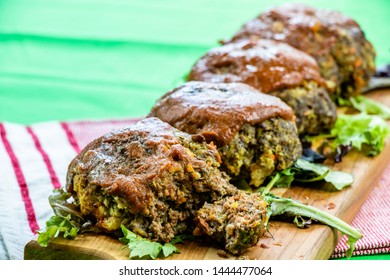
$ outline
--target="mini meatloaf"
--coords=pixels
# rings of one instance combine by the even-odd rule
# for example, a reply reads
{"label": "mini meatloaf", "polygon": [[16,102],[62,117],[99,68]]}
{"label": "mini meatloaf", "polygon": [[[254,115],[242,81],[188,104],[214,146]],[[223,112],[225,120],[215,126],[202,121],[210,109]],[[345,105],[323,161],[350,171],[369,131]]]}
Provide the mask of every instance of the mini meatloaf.
{"label": "mini meatloaf", "polygon": [[238,255],[243,253],[251,247],[257,244],[260,239],[263,235],[267,227],[268,220],[267,211],[267,203],[264,201],[259,193],[247,194],[241,191],[235,195],[223,198],[213,203],[207,203],[199,210],[195,219],[197,227],[193,234],[205,235],[225,246],[225,249],[231,253]]}
{"label": "mini meatloaf", "polygon": [[149,115],[160,118],[180,130],[196,135],[210,143],[216,143],[222,158],[222,169],[226,172],[235,180],[246,180],[251,185],[259,187],[267,177],[277,170],[282,170],[290,166],[301,156],[302,148],[299,139],[295,122],[295,117],[291,108],[277,97],[261,93],[257,90],[245,84],[239,83],[214,83],[193,81],[188,82],[166,94],[158,100]]}
{"label": "mini meatloaf", "polygon": [[219,153],[212,144],[194,142],[189,134],[181,132],[156,118],[147,118],[133,125],[107,134],[95,140],[86,146],[78,156],[70,163],[67,176],[66,189],[74,198],[84,216],[89,218],[103,232],[117,232],[122,224],[137,234],[155,241],[169,242],[175,235],[186,232],[191,233],[195,227],[194,218],[197,210],[203,206],[205,202],[212,202],[226,196],[235,194],[238,190],[230,184],[228,176],[219,170],[220,160]]}
{"label": "mini meatloaf", "polygon": [[321,74],[325,79],[330,81],[337,95],[345,97],[358,94],[367,85],[370,78],[375,72],[375,59],[376,53],[372,45],[366,38],[358,23],[352,19],[336,11],[317,9],[300,4],[289,3],[278,7],[269,9],[245,24],[234,36],[231,41],[235,41],[247,38],[253,38],[257,39],[261,38],[282,41],[313,56],[317,61],[321,70]]}
{"label": "mini meatloaf", "polygon": [[313,135],[328,131],[333,127],[336,120],[336,106],[330,98],[326,82],[322,78],[316,61],[309,55],[294,48],[287,44],[272,40],[252,40],[248,39],[214,48],[209,51],[195,63],[187,79],[192,80],[221,83],[240,82],[250,85],[262,92],[279,97],[292,108],[296,116],[296,122],[299,134],[303,135],[308,134]]}

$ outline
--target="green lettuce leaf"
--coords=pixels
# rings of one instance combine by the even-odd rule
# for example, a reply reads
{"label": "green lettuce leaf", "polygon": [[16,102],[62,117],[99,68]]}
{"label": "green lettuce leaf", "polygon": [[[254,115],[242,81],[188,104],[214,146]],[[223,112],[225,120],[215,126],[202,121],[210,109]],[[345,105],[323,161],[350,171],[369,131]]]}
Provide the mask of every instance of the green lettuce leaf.
{"label": "green lettuce leaf", "polygon": [[387,137],[390,133],[389,127],[383,119],[377,116],[373,116],[361,113],[356,115],[339,115],[334,127],[330,133],[337,145],[350,145],[359,151],[363,151],[367,156],[374,156],[379,154],[383,148]]}
{"label": "green lettuce leaf", "polygon": [[68,202],[69,199],[71,199],[71,195],[61,188],[62,189],[55,189],[49,197],[49,203],[53,210],[54,214],[46,223],[46,227],[42,229],[37,231],[38,236],[37,241],[40,246],[44,247],[48,246],[48,242],[53,238],[56,238],[60,236],[71,239],[75,238],[85,221],[81,213],[78,208],[74,203]]}
{"label": "green lettuce leaf", "polygon": [[39,245],[46,248],[51,238],[56,238],[62,234],[63,237],[72,239],[75,238],[79,230],[78,226],[75,222],[71,220],[71,214],[65,217],[57,216],[52,216],[46,223],[46,228],[37,231],[38,235],[37,241]]}
{"label": "green lettuce leaf", "polygon": [[162,247],[162,252],[164,257],[167,257],[173,254],[174,253],[178,253],[179,251],[173,244],[169,243],[165,243]]}
{"label": "green lettuce leaf", "polygon": [[275,174],[264,188],[259,190],[261,190],[263,195],[267,194],[273,186],[280,187],[289,187],[294,182],[308,183],[317,182],[321,182],[332,186],[338,190],[341,190],[346,187],[351,185],[354,181],[352,174],[340,171],[334,171],[328,167],[324,165],[310,162],[302,159],[298,159],[292,167],[286,169],[279,172]]}
{"label": "green lettuce leaf", "polygon": [[355,97],[351,97],[350,100],[351,103],[354,108],[359,111],[370,115],[376,115],[388,120],[390,119],[390,108],[378,102],[364,96],[357,96]]}
{"label": "green lettuce leaf", "polygon": [[302,217],[309,218],[312,220],[322,223],[338,230],[342,233],[348,235],[348,241],[349,249],[346,253],[347,258],[351,257],[355,246],[355,244],[358,240],[362,238],[362,234],[359,230],[355,228],[338,218],[326,212],[309,205],[302,204],[301,202],[288,198],[279,197],[271,194],[264,195],[264,199],[268,204],[268,216],[289,215],[295,217],[299,217],[294,219],[296,226],[303,227],[310,222],[302,219]]}
{"label": "green lettuce leaf", "polygon": [[154,259],[158,258],[161,254],[165,257],[167,257],[174,253],[178,253],[179,251],[173,244],[169,243],[162,244],[157,242],[150,241],[142,237],[127,229],[125,226],[121,225],[122,232],[124,236],[118,240],[122,241],[121,242],[125,243],[130,250],[129,259],[142,259],[147,258]]}
{"label": "green lettuce leaf", "polygon": [[[299,172],[295,179],[296,181],[305,182],[324,181],[336,188],[337,190],[341,190],[346,187],[352,184],[354,180],[352,174],[340,171],[334,171],[328,167],[324,165],[313,163],[300,159],[295,162],[294,166]],[[304,175],[310,178],[304,179],[300,179],[299,175]],[[312,173],[310,176],[310,171]]]}

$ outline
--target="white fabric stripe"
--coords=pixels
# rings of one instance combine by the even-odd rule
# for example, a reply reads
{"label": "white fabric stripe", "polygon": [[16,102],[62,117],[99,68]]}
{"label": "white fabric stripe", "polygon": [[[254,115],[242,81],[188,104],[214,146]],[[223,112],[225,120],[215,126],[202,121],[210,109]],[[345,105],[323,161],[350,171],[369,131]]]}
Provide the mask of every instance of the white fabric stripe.
{"label": "white fabric stripe", "polygon": [[42,147],[47,154],[50,160],[54,170],[61,184],[61,186],[65,186],[66,175],[69,164],[76,154],[73,148],[70,144],[67,138],[66,134],[62,128],[59,122],[48,122],[37,124],[32,126],[33,131],[37,136],[40,142]]}
{"label": "white fabric stripe", "polygon": [[0,260],[5,259],[10,259],[10,258],[7,246],[6,245],[4,240],[3,235],[1,232],[1,226],[0,229]]}
{"label": "white fabric stripe", "polygon": [[0,233],[2,236],[3,242],[7,249],[6,251],[0,250],[0,259],[22,259],[23,255],[24,245],[33,237],[28,222],[24,204],[22,198],[19,185],[16,178],[12,164],[4,145],[0,141],[0,222]]}
{"label": "white fabric stripe", "polygon": [[48,171],[40,153],[36,148],[35,144],[31,136],[27,131],[25,126],[6,123],[5,126],[7,133],[7,137],[18,160],[26,181],[33,207],[35,211],[36,218],[40,228],[45,227],[45,222],[53,213],[48,202],[48,196],[52,193],[53,187]]}

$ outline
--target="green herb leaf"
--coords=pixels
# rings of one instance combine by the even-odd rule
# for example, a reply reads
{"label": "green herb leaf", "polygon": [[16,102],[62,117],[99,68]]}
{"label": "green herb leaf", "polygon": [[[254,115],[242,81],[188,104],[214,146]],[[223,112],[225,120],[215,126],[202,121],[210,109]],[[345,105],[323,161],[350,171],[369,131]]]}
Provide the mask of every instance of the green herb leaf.
{"label": "green herb leaf", "polygon": [[55,214],[46,222],[46,226],[44,229],[37,231],[38,236],[37,241],[40,246],[46,247],[51,238],[56,238],[61,235],[66,238],[72,239],[76,237],[81,228],[85,221],[77,205],[67,201],[71,198],[71,194],[67,192],[62,188],[58,189],[55,189],[49,197],[49,203],[53,210]]}
{"label": "green herb leaf", "polygon": [[288,168],[288,169],[283,170],[277,174],[280,174],[280,176],[276,182],[275,181],[275,186],[282,187],[290,187],[292,183],[294,180],[295,173],[292,168]]}
{"label": "green herb leaf", "polygon": [[170,243],[165,243],[163,246],[161,243],[150,241],[134,233],[126,228],[125,226],[121,225],[122,232],[124,236],[121,238],[119,240],[127,245],[130,250],[129,259],[140,259],[147,258],[156,259],[162,253],[163,257],[167,257],[174,253],[178,253],[179,251],[174,245]]}
{"label": "green herb leaf", "polygon": [[128,244],[128,246],[130,250],[130,258],[140,258],[140,259],[146,256],[148,256],[152,259],[156,259],[160,253],[162,249],[162,244],[156,242],[152,242],[147,240],[137,240]]}
{"label": "green herb leaf", "polygon": [[166,257],[167,257],[174,253],[179,253],[179,250],[171,243],[167,243],[162,246],[162,252],[165,258]]}
{"label": "green herb leaf", "polygon": [[357,97],[352,97],[351,96],[350,101],[353,107],[360,112],[372,115],[377,115],[389,121],[390,117],[390,108],[384,105],[369,98],[362,96],[355,96]]}
{"label": "green herb leaf", "polygon": [[349,248],[346,253],[346,257],[349,258],[352,256],[353,250],[354,252],[356,242],[360,239],[359,237],[348,235],[347,246],[348,244]]}
{"label": "green herb leaf", "polygon": [[171,239],[170,244],[184,243],[185,240],[198,240],[199,238],[195,236],[191,235],[178,235]]}
{"label": "green herb leaf", "polygon": [[125,226],[121,225],[121,229],[124,236],[118,240],[122,241],[120,242],[126,243],[135,241],[139,238],[142,238],[140,237],[131,231],[126,228]]}
{"label": "green herb leaf", "polygon": [[49,239],[58,237],[62,233],[63,237],[68,238],[75,238],[79,230],[78,225],[74,223],[71,219],[71,215],[64,217],[57,216],[53,216],[46,222],[46,226],[44,229],[37,231],[38,235],[37,241],[39,245],[43,247],[47,247],[48,243],[51,240]]}
{"label": "green herb leaf", "polygon": [[263,192],[263,195],[269,192],[269,191],[273,186],[280,187],[289,187],[294,181],[306,183],[313,182],[320,182],[322,181],[331,185],[337,189],[337,190],[341,190],[346,187],[352,184],[354,180],[352,174],[344,172],[331,170],[330,168],[324,165],[320,164],[312,163],[302,159],[298,159],[293,166],[289,168],[277,173],[271,180],[268,184]]}
{"label": "green herb leaf", "polygon": [[340,96],[338,96],[336,100],[335,99],[337,105],[341,107],[348,106],[346,107],[351,107],[352,105],[350,100],[348,99],[346,99]]}
{"label": "green herb leaf", "polygon": [[312,175],[313,173],[317,175],[321,176],[325,173],[329,171],[329,168],[323,165],[319,164],[312,163],[302,159],[298,159],[294,164],[294,167],[301,173],[307,172],[308,171]]}
{"label": "green herb leaf", "polygon": [[346,187],[352,184],[354,181],[352,174],[347,173],[345,172],[337,171],[333,171],[329,170],[331,171],[325,176],[324,180],[329,183],[333,186],[338,190],[341,190]]}
{"label": "green herb leaf", "polygon": [[[354,180],[352,174],[340,171],[334,171],[324,165],[312,163],[301,159],[298,159],[294,165],[294,167],[298,169],[295,171],[297,174],[295,180],[303,182],[310,182],[319,181],[323,180],[328,183],[334,187],[338,190],[341,190],[346,187],[352,184]],[[305,179],[299,179],[299,177],[303,175],[307,178]],[[310,172],[314,172],[311,174],[310,176]],[[311,178],[309,177],[314,176]]]}
{"label": "green herb leaf", "polygon": [[[268,216],[283,215],[290,215],[294,217],[298,216],[312,219],[312,220],[320,222],[338,230],[344,234],[348,235],[348,241],[349,249],[347,253],[347,257],[351,256],[354,249],[355,243],[362,237],[362,233],[358,230],[340,219],[326,212],[311,206],[302,203],[292,199],[279,197],[271,194],[267,194],[263,199],[269,204],[268,211]],[[297,220],[297,224],[302,225],[301,221]]]}
{"label": "green herb leaf", "polygon": [[381,118],[377,116],[372,116],[364,114],[360,114],[356,115],[339,115],[334,127],[331,131],[331,134],[335,139],[336,144],[341,145],[347,145],[351,144],[354,148],[362,152],[364,147],[364,152],[369,156],[374,156],[380,153],[384,146],[385,140],[390,133],[390,129],[386,122]]}
{"label": "green herb leaf", "polygon": [[55,216],[64,217],[71,216],[71,220],[80,228],[82,224],[86,222],[80,210],[78,205],[72,202],[68,202],[69,199],[71,199],[71,194],[67,192],[62,188],[53,190],[53,193],[49,197],[49,203],[52,208],[54,212]]}

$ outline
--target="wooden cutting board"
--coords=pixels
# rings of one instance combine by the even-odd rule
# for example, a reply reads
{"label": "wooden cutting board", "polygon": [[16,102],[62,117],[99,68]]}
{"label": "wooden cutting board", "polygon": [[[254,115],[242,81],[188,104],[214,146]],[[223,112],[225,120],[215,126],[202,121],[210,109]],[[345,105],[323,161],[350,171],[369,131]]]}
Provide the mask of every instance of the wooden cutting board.
{"label": "wooden cutting board", "polygon": [[[177,246],[181,253],[173,255],[168,259],[194,260],[217,259],[232,259],[239,258],[272,260],[277,259],[329,259],[342,234],[324,225],[317,224],[305,229],[301,229],[290,223],[279,221],[272,221],[269,230],[257,245],[240,257],[235,257],[230,255],[222,257],[221,250],[214,244],[208,244],[204,242],[187,241]],[[358,152],[350,152],[341,163],[331,165],[333,169],[352,173],[355,181],[353,185],[341,191],[331,191],[323,189],[307,188],[296,186],[288,188],[280,188],[272,190],[275,194],[286,197],[290,197],[328,212],[349,223],[353,220],[373,188],[376,186],[390,160],[390,145],[389,141],[380,155],[374,158],[369,158]],[[128,259],[129,249],[123,249],[124,245],[117,240],[107,236],[94,234],[82,234],[72,241],[60,237],[50,242],[48,247],[44,248],[40,247],[34,238],[25,247],[24,259]],[[366,95],[390,107],[390,89],[373,91]]]}

